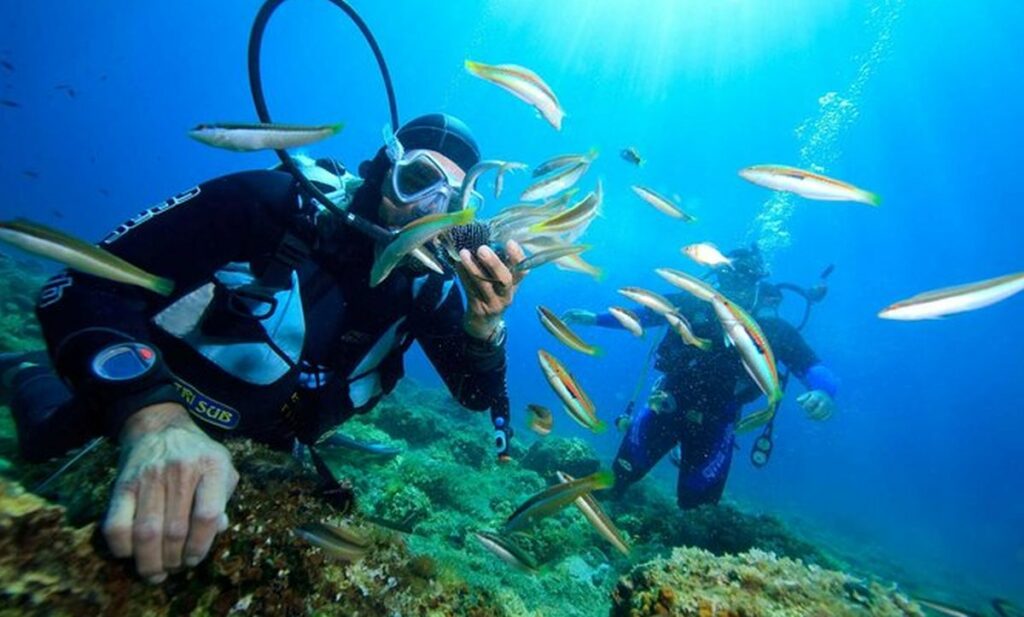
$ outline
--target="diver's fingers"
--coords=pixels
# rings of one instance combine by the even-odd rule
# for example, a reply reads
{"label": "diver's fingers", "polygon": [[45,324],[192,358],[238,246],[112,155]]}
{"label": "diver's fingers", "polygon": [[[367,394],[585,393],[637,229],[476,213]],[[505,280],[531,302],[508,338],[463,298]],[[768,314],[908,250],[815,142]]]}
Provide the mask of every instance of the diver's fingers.
{"label": "diver's fingers", "polygon": [[226,469],[216,466],[206,471],[197,485],[192,513],[190,529],[185,551],[186,565],[191,567],[199,563],[208,553],[217,532],[225,527],[225,510],[228,499],[233,492],[238,480],[238,473],[230,466]]}
{"label": "diver's fingers", "polygon": [[515,266],[526,259],[526,255],[520,244],[513,240],[509,240],[506,244],[505,248],[509,258],[509,267],[513,269],[516,285],[528,274],[528,270],[516,270]]}
{"label": "diver's fingers", "polygon": [[165,496],[166,477],[161,469],[151,468],[141,472],[138,506],[133,528],[132,539],[137,572],[151,583],[161,583],[166,577],[166,572],[164,568],[162,547],[164,530]]}
{"label": "diver's fingers", "polygon": [[485,291],[484,286],[488,284],[482,279],[486,278],[474,260],[470,251],[466,249],[462,249],[459,253],[460,265],[457,269],[467,294],[474,298],[479,298],[485,295]]}
{"label": "diver's fingers", "polygon": [[114,489],[107,516],[103,525],[103,533],[113,555],[118,558],[126,558],[132,555],[132,527],[135,516],[137,499],[136,485],[123,485],[119,483]]}
{"label": "diver's fingers", "polygon": [[489,246],[483,245],[477,251],[477,257],[489,271],[494,279],[498,280],[502,286],[509,287],[513,284],[513,276],[508,267],[493,250]]}
{"label": "diver's fingers", "polygon": [[167,480],[163,548],[163,561],[165,568],[174,569],[181,567],[184,549],[189,529],[189,518],[192,508],[193,498],[198,480],[198,474],[194,465],[187,464],[182,461],[169,462],[165,472]]}
{"label": "diver's fingers", "polygon": [[472,312],[479,315],[485,315],[500,311],[502,302],[495,290],[494,285],[486,281],[489,277],[484,273],[480,266],[469,251],[464,249],[460,254],[461,265],[473,280],[472,290],[467,290],[467,293],[471,293],[480,303],[479,309]]}

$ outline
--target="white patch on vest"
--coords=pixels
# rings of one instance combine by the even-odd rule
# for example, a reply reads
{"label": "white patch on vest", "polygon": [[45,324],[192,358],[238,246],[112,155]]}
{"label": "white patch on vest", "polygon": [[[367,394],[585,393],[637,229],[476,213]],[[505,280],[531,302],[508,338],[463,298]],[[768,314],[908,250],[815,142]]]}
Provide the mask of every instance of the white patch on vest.
{"label": "white patch on vest", "polygon": [[398,320],[381,336],[348,377],[349,381],[355,379],[377,369],[379,365],[388,354],[394,347],[398,339],[397,332],[400,325],[405,321],[405,316]]}
{"label": "white patch on vest", "polygon": [[[271,340],[285,353],[287,360],[279,356],[269,345],[261,341],[239,341],[204,335],[201,329],[201,319],[214,297],[215,284],[209,283],[184,296],[153,318],[154,323],[170,334],[180,339],[224,371],[239,379],[255,385],[270,385],[288,373],[292,364],[298,364],[304,341],[305,326],[297,275],[292,272],[292,287],[275,293],[277,304],[274,314],[259,322]],[[253,278],[247,267],[241,264],[231,264],[214,276],[229,289],[253,282]],[[250,309],[259,312],[263,307],[257,307],[253,301],[245,300]]]}
{"label": "white patch on vest", "polygon": [[435,310],[439,309],[449,296],[452,289],[454,285],[454,278],[450,278],[444,281],[442,291],[439,300],[435,306]]}
{"label": "white patch on vest", "polygon": [[376,396],[382,393],[379,373],[375,371],[353,382],[349,386],[349,395],[354,407],[358,408],[365,405]]}
{"label": "white patch on vest", "polygon": [[422,275],[422,276],[415,278],[412,283],[412,294],[414,299],[418,299],[420,294],[423,290],[424,286],[428,279],[428,275]]}

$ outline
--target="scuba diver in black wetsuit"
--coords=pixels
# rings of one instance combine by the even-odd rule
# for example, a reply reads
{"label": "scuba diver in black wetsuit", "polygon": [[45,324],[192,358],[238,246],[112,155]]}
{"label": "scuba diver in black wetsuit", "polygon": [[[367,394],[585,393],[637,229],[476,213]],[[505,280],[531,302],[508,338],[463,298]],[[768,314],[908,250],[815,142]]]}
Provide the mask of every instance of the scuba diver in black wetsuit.
{"label": "scuba diver in black wetsuit", "polygon": [[[203,183],[148,210],[114,230],[100,243],[104,249],[151,273],[174,281],[177,289],[170,297],[70,270],[53,277],[43,289],[36,309],[50,353],[4,354],[0,369],[11,392],[21,454],[34,462],[57,456],[101,434],[120,441],[120,471],[103,531],[116,557],[134,556],[139,574],[157,583],[171,570],[199,563],[226,522],[225,507],[239,477],[220,438],[243,435],[288,450],[296,441],[313,445],[319,437],[354,414],[369,411],[403,376],[403,353],[417,341],[460,403],[473,410],[491,409],[499,460],[507,459],[510,436],[502,314],[510,304],[520,277],[510,268],[524,257],[517,244],[506,245],[507,266],[490,247],[460,251],[461,291],[452,274],[431,273],[409,258],[376,288],[369,285],[371,265],[380,245],[303,195],[289,172],[269,170],[237,173]],[[387,229],[456,207],[464,173],[481,159],[477,145],[465,124],[449,115],[432,114],[408,122],[394,134],[406,154],[396,161],[385,147],[360,167],[360,179],[332,160],[305,161],[303,173],[340,208]]]}
{"label": "scuba diver in black wetsuit", "polygon": [[[681,451],[677,489],[677,503],[683,510],[719,501],[724,489],[734,450],[734,428],[742,407],[762,395],[742,366],[736,350],[723,344],[724,333],[710,303],[704,302],[685,292],[668,296],[680,314],[688,319],[696,336],[714,342],[707,352],[685,344],[681,337],[670,331],[657,348],[655,367],[661,374],[645,406],[631,417],[620,418],[619,426],[626,431],[613,466],[616,478],[614,493],[619,494],[644,476],[668,452],[678,445]],[[832,415],[839,381],[805,342],[797,329],[776,314],[781,295],[779,288],[764,281],[768,274],[757,246],[730,252],[734,267],[716,269],[716,288],[745,309],[758,321],[777,358],[809,390],[797,400],[813,420],[824,420]],[[612,315],[573,310],[564,315],[567,321],[613,328],[622,328]],[[752,460],[758,467],[766,463],[771,450],[771,423],[756,442]],[[665,318],[649,309],[637,311],[645,328],[665,325]],[[808,299],[809,304],[825,294],[821,287]]]}

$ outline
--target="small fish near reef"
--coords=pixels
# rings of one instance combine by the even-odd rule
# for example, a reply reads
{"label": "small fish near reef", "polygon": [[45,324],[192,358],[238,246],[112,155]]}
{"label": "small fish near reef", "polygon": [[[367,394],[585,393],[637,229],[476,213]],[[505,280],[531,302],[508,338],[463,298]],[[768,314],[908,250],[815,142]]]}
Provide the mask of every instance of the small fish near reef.
{"label": "small fish near reef", "polygon": [[620,152],[620,157],[627,162],[639,167],[643,167],[646,161],[640,155],[638,151],[635,147],[630,146],[624,149]]}
{"label": "small fish near reef", "polygon": [[347,562],[353,562],[358,561],[364,557],[370,548],[370,541],[354,529],[342,524],[311,523],[295,528],[294,532],[297,536],[314,546],[323,550],[326,555],[334,559]]}
{"label": "small fish near reef", "polygon": [[602,490],[610,488],[614,485],[614,473],[608,470],[603,470],[582,478],[556,484],[532,496],[517,508],[505,523],[504,531],[509,532],[517,531],[530,526],[536,522],[559,511],[573,502],[578,498],[597,490]]}
{"label": "small fish near reef", "polygon": [[584,341],[574,332],[555,314],[544,306],[537,306],[539,320],[546,330],[550,333],[558,340],[568,347],[587,355],[594,356],[600,355],[601,351],[599,347],[589,344]]}
{"label": "small fish near reef", "polygon": [[861,203],[872,206],[879,206],[882,200],[878,195],[855,186],[817,173],[783,165],[756,165],[739,171],[740,176],[751,183],[774,190],[793,193],[812,200],[833,201],[848,201]]}
{"label": "small fish near reef", "polygon": [[[622,534],[599,504],[592,494],[586,493],[577,498],[574,503],[599,534],[607,540],[624,555],[629,555],[630,549],[628,544]],[[576,480],[571,475],[556,470],[556,475],[561,483],[568,483]]]}
{"label": "small fish near reef", "polygon": [[206,145],[238,152],[252,152],[269,149],[281,150],[309,145],[331,137],[340,132],[345,125],[341,123],[315,126],[259,123],[219,123],[215,124],[200,124],[188,132],[189,136]]}
{"label": "small fish near reef", "polygon": [[543,372],[549,384],[562,402],[570,416],[580,425],[595,433],[600,433],[606,430],[606,424],[597,418],[595,405],[576,380],[559,360],[544,350],[538,350],[538,358]]}
{"label": "small fish near reef", "polygon": [[520,66],[511,64],[491,65],[466,59],[465,67],[469,73],[504,89],[536,109],[539,113],[556,131],[560,131],[565,113],[554,92],[535,72]]}
{"label": "small fish near reef", "polygon": [[482,546],[505,563],[516,569],[529,573],[537,572],[537,565],[533,558],[511,541],[497,534],[483,531],[477,531],[472,533]]}
{"label": "small fish near reef", "polygon": [[548,435],[551,431],[553,427],[553,415],[550,410],[543,406],[535,404],[529,404],[527,408],[529,416],[528,423],[529,428],[539,435],[544,436]]}

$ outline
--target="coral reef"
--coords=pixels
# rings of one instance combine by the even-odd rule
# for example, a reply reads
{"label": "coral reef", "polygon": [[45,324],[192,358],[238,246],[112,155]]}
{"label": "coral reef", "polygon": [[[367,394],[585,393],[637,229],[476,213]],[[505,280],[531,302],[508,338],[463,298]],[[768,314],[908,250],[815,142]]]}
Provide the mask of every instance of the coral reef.
{"label": "coral reef", "polygon": [[34,316],[34,308],[37,292],[47,276],[36,262],[21,261],[0,252],[0,352],[16,350],[37,349],[42,347],[41,333]]}
{"label": "coral reef", "polygon": [[680,548],[674,550],[669,558],[655,560],[638,566],[619,580],[612,597],[611,617],[642,617],[658,615],[681,617],[732,617],[766,615],[781,617],[858,617],[865,616],[888,617],[924,617],[918,606],[894,589],[863,581],[843,573],[824,569],[755,549],[742,554],[722,557],[697,548]]}
{"label": "coral reef", "polygon": [[[422,388],[406,382],[369,414],[351,419],[341,430],[355,440],[390,443],[404,449],[398,456],[379,456],[341,448],[318,449],[334,473],[354,488],[357,503],[348,521],[374,539],[366,559],[351,565],[333,561],[292,533],[295,526],[317,521],[337,521],[340,514],[318,497],[318,479],[308,462],[240,440],[228,443],[243,478],[230,505],[231,528],[219,537],[209,560],[154,587],[137,580],[130,563],[112,560],[96,530],[114,478],[117,453],[113,445],[101,444],[38,496],[23,491],[49,477],[64,461],[29,466],[17,460],[11,417],[0,407],[0,617],[17,614],[220,615],[487,615],[592,617],[613,611],[613,615],[918,615],[910,608],[898,613],[900,596],[881,587],[817,567],[849,569],[769,516],[752,516],[728,504],[681,513],[666,492],[642,482],[616,503],[596,494],[634,549],[624,558],[596,533],[575,508],[567,508],[512,539],[541,565],[534,575],[511,570],[471,538],[473,530],[498,530],[520,502],[550,484],[557,469],[581,478],[599,469],[600,458],[585,440],[551,437],[529,443],[529,432],[513,442],[513,462],[499,465],[490,447],[491,428],[485,416],[462,409],[443,390]],[[40,347],[31,306],[43,272],[0,255],[0,287],[6,302],[0,315],[0,351]],[[678,550],[666,559],[669,548],[685,545],[707,548]],[[803,561],[793,561],[750,549],[756,548]]]}
{"label": "coral reef", "polygon": [[562,471],[572,476],[580,478],[595,472],[600,468],[600,461],[593,447],[585,441],[579,438],[566,438],[552,437],[547,439],[537,441],[530,447],[521,463],[523,467],[535,471],[545,477],[553,477],[556,471]]}
{"label": "coral reef", "polygon": [[107,559],[93,523],[77,529],[64,523],[64,511],[6,481],[0,481],[0,596],[5,612],[56,615],[102,614],[175,615],[181,614],[226,615],[236,611],[267,615],[315,614],[322,615],[506,615],[489,591],[471,588],[428,557],[414,557],[399,536],[364,523],[358,525],[375,540],[367,558],[354,564],[331,562],[317,549],[296,539],[291,529],[310,520],[330,520],[337,516],[316,494],[317,480],[289,457],[240,440],[230,445],[243,479],[230,505],[231,527],[219,537],[207,561],[195,569],[172,576],[165,584],[155,587],[144,584],[133,575],[130,564]]}

